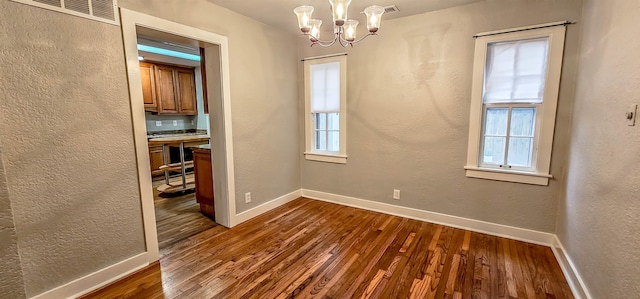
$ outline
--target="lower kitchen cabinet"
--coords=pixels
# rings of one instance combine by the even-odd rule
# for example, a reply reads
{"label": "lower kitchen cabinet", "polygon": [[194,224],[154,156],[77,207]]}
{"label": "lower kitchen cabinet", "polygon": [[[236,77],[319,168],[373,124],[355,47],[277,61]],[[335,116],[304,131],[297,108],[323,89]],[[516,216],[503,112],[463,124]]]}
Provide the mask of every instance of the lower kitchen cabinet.
{"label": "lower kitchen cabinet", "polygon": [[195,184],[196,201],[200,204],[200,211],[204,214],[215,219],[214,200],[214,185],[212,172],[211,151],[209,145],[194,148],[193,151],[194,164]]}
{"label": "lower kitchen cabinet", "polygon": [[149,149],[149,153],[151,170],[152,176],[160,175],[164,173],[164,172],[160,170],[160,166],[164,165],[164,155],[163,146],[161,145],[159,146],[150,146]]}

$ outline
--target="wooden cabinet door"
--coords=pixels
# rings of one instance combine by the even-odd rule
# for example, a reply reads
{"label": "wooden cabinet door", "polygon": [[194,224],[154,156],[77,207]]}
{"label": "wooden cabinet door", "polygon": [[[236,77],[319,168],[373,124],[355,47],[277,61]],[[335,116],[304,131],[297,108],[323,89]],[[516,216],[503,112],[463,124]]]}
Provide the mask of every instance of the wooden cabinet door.
{"label": "wooden cabinet door", "polygon": [[155,78],[158,109],[158,113],[163,114],[175,114],[179,113],[179,107],[176,98],[177,90],[175,76],[176,70],[174,67],[161,65],[156,65],[155,70],[156,78]]}
{"label": "wooden cabinet door", "polygon": [[[212,206],[214,205],[214,191],[210,151],[197,149],[193,151],[194,159],[194,173],[196,189],[196,200],[198,203]],[[215,214],[211,215],[215,217]]]}
{"label": "wooden cabinet door", "polygon": [[178,96],[179,110],[180,114],[193,115],[197,114],[197,108],[195,82],[195,74],[193,69],[176,68],[176,78],[178,89]]}
{"label": "wooden cabinet door", "polygon": [[140,62],[140,68],[142,88],[143,93],[144,105],[146,111],[157,112],[157,104],[156,93],[155,80],[154,65],[149,63],[144,62]]}
{"label": "wooden cabinet door", "polygon": [[159,170],[160,166],[164,165],[164,154],[162,146],[154,146],[149,148],[150,163],[152,175],[160,174],[164,172]]}

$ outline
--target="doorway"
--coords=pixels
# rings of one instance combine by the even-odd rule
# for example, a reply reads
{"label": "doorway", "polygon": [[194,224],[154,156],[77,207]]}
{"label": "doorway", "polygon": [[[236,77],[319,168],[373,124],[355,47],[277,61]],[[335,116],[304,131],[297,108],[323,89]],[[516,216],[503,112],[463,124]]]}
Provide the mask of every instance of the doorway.
{"label": "doorway", "polygon": [[[217,223],[227,227],[233,227],[235,218],[235,193],[230,98],[228,42],[226,37],[199,29],[121,8],[122,28],[129,84],[130,100],[140,188],[142,212],[148,261],[152,262],[159,259],[159,248],[153,190],[149,145],[145,115],[145,105],[138,51],[138,37],[141,31],[162,37],[163,33],[167,38],[181,38],[191,41],[195,41],[206,58],[206,81],[208,109],[208,130],[212,141],[210,158],[213,166],[210,173],[213,178],[215,217]],[[181,166],[184,172],[184,162]]]}

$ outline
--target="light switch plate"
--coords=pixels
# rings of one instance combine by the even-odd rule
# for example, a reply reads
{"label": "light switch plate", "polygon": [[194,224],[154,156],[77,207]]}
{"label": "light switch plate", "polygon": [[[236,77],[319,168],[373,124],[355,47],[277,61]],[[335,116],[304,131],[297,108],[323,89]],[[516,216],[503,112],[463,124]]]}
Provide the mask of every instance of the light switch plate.
{"label": "light switch plate", "polygon": [[160,127],[161,125],[162,127],[162,121],[157,121],[155,122],[156,126]]}
{"label": "light switch plate", "polygon": [[173,120],[173,126],[178,126],[178,121],[177,120]]}
{"label": "light switch plate", "polygon": [[630,106],[629,111],[627,111],[625,116],[626,116],[628,126],[635,126],[636,117],[637,113],[637,104],[634,104]]}

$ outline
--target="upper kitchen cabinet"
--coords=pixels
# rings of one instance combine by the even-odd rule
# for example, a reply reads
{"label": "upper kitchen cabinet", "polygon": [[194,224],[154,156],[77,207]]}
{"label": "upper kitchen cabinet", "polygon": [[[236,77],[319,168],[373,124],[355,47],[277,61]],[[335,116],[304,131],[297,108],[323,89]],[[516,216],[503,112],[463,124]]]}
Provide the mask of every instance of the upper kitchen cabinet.
{"label": "upper kitchen cabinet", "polygon": [[140,62],[141,76],[145,106],[146,111],[156,112],[159,114],[170,114],[193,115],[197,114],[195,79],[195,73],[193,68],[187,68],[156,63]]}
{"label": "upper kitchen cabinet", "polygon": [[157,112],[157,99],[155,87],[155,79],[154,68],[153,64],[148,63],[144,62],[140,62],[140,69],[142,85],[144,104],[145,110],[155,112]]}
{"label": "upper kitchen cabinet", "polygon": [[194,69],[187,69],[177,68],[175,73],[177,85],[178,95],[179,100],[178,100],[180,108],[180,113],[183,114],[193,115],[197,114],[197,102],[196,97],[195,76]]}
{"label": "upper kitchen cabinet", "polygon": [[179,100],[177,96],[178,92],[177,93],[178,86],[176,78],[176,67],[161,65],[155,65],[155,75],[156,90],[158,97],[158,114],[179,114]]}

